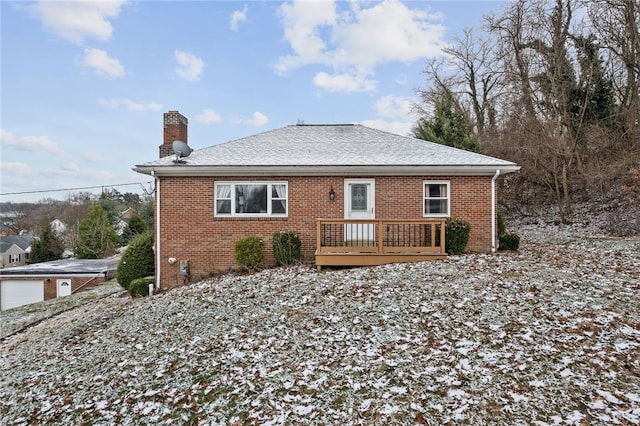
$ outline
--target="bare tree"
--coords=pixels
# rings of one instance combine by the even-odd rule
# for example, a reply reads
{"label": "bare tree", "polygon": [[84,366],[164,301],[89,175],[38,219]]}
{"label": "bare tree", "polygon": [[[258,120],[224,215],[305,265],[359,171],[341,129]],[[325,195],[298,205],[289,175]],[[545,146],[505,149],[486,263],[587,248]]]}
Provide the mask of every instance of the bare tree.
{"label": "bare tree", "polygon": [[588,17],[602,47],[606,49],[607,68],[611,71],[617,94],[618,102],[618,112],[627,131],[633,131],[631,139],[637,141],[640,137],[638,132],[640,112],[640,2],[636,0],[591,0],[586,3],[588,10]]}
{"label": "bare tree", "polygon": [[488,126],[495,133],[496,128],[495,117],[491,112],[495,107],[493,102],[500,84],[501,73],[494,55],[493,44],[488,36],[482,37],[476,36],[472,28],[465,28],[461,36],[455,38],[452,46],[443,50],[448,56],[447,61],[453,72],[453,80],[469,104],[474,117],[474,123],[479,136],[483,137]]}

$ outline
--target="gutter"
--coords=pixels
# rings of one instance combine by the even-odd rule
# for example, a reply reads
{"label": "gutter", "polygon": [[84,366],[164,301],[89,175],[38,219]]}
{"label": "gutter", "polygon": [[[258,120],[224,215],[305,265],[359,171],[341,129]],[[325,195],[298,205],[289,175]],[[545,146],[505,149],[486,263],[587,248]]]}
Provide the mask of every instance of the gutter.
{"label": "gutter", "polygon": [[519,171],[520,166],[512,163],[477,165],[372,165],[237,165],[199,165],[186,163],[182,165],[166,165],[148,166],[142,165],[136,166],[133,170],[139,173],[155,176],[203,176],[212,177],[216,176],[225,177],[245,176],[249,177],[298,176],[351,176],[355,175],[362,176],[492,176],[496,168],[500,168],[502,174]]}
{"label": "gutter", "polygon": [[155,286],[156,290],[160,290],[161,274],[161,261],[160,238],[160,229],[161,231],[160,222],[160,179],[156,175],[155,170],[151,169],[151,174],[154,178],[155,184],[155,196],[156,204],[155,219],[156,225],[155,238],[156,270],[155,272],[156,278]]}
{"label": "gutter", "polygon": [[496,197],[496,181],[500,174],[500,169],[496,169],[495,175],[492,177],[491,184],[491,252],[495,254],[497,250],[496,239]]}

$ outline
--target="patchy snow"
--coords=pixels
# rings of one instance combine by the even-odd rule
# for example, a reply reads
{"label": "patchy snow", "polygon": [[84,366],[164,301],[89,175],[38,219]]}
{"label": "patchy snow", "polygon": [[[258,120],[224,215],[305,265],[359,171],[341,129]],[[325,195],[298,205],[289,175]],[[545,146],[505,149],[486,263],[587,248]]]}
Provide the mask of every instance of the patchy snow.
{"label": "patchy snow", "polygon": [[317,272],[303,267],[268,270],[248,276],[228,275],[144,299],[108,297],[59,314],[0,342],[0,415],[6,424],[206,424],[211,425],[266,424],[441,424],[640,425],[640,240],[608,239],[589,229],[522,223],[515,228],[522,236],[520,252],[453,256],[441,261]]}

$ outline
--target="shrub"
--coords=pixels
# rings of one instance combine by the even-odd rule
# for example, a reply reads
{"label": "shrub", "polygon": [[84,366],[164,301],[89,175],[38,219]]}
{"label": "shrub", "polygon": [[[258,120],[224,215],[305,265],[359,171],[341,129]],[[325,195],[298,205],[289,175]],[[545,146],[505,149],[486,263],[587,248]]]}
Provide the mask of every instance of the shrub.
{"label": "shrub", "polygon": [[520,236],[515,233],[505,233],[499,237],[499,250],[510,250],[517,251],[519,248]]}
{"label": "shrub", "polygon": [[500,236],[504,235],[507,231],[506,232],[507,226],[506,217],[503,211],[498,211],[497,215],[498,235],[499,236]]}
{"label": "shrub", "polygon": [[498,239],[499,245],[498,250],[510,250],[517,251],[519,247],[520,236],[518,234],[511,232],[512,233],[507,232],[507,227],[506,218],[503,212],[499,211],[497,216],[498,224]]}
{"label": "shrub", "polygon": [[272,244],[275,261],[277,266],[287,266],[299,261],[301,257],[301,241],[299,235],[292,231],[276,231],[272,237]]}
{"label": "shrub", "polygon": [[153,280],[148,278],[138,278],[131,281],[128,287],[129,294],[133,297],[143,297],[149,295],[149,284],[153,283]]}
{"label": "shrub", "polygon": [[134,237],[122,257],[118,266],[116,274],[116,279],[124,289],[128,289],[130,284],[134,279],[148,277],[155,273],[153,246],[154,240],[154,235],[152,231],[147,231]]}
{"label": "shrub", "polygon": [[264,242],[260,237],[251,236],[242,239],[236,242],[234,250],[235,252],[235,262],[241,267],[252,271],[261,268],[263,264],[264,254]]}
{"label": "shrub", "polygon": [[470,230],[470,226],[469,222],[455,218],[449,218],[446,220],[445,233],[445,249],[448,254],[460,254],[464,252],[468,241]]}

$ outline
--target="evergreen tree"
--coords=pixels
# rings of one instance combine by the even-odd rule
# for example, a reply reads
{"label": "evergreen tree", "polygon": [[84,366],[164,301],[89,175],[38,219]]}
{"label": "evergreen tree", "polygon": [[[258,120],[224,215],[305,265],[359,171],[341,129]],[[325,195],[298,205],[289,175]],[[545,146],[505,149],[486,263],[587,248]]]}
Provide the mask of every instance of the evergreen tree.
{"label": "evergreen tree", "polygon": [[455,107],[453,97],[449,90],[445,90],[435,102],[435,107],[434,116],[430,119],[424,117],[420,118],[416,126],[413,130],[413,134],[417,138],[441,144],[474,152],[480,152],[481,148],[479,143],[473,134],[472,126],[467,119],[464,113]]}
{"label": "evergreen tree", "polygon": [[76,257],[83,259],[92,259],[108,257],[114,253],[118,238],[113,227],[110,222],[108,215],[102,207],[100,203],[95,203],[89,210],[84,219],[80,222],[79,229],[78,242],[74,251]]}
{"label": "evergreen tree", "polygon": [[140,216],[143,220],[147,226],[147,229],[153,229],[154,223],[154,209],[155,209],[153,197],[149,197],[142,203],[139,212],[140,212]]}
{"label": "evergreen tree", "polygon": [[143,233],[148,229],[146,222],[137,214],[132,216],[127,225],[123,231],[121,238],[123,246],[127,244],[133,238],[137,235]]}
{"label": "evergreen tree", "polygon": [[133,280],[153,275],[155,271],[154,253],[153,249],[154,243],[154,235],[152,231],[146,231],[135,236],[131,241],[128,248],[124,253],[117,268],[116,279],[125,289],[129,289],[129,285]]}
{"label": "evergreen tree", "polygon": [[61,241],[53,231],[50,225],[45,226],[40,235],[39,239],[33,241],[31,245],[30,262],[35,263],[57,260],[61,258],[64,251],[64,247]]}

